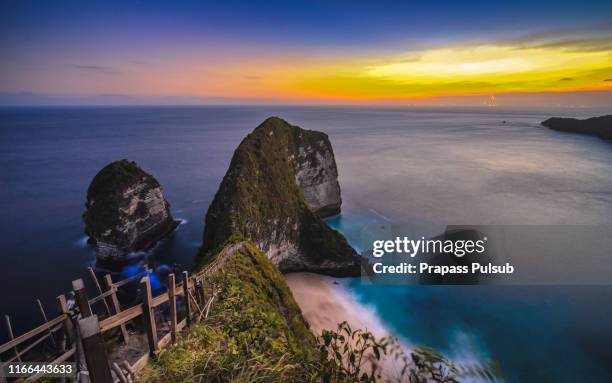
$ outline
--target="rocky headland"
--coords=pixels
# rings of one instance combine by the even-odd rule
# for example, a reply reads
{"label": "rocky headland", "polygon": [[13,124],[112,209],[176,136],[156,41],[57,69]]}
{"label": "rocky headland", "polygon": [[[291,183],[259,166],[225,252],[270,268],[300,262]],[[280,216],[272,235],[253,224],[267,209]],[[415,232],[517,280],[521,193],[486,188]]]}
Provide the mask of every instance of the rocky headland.
{"label": "rocky headland", "polygon": [[589,119],[562,118],[556,117],[550,118],[542,122],[541,124],[546,127],[556,131],[576,133],[598,136],[599,138],[607,140],[612,140],[612,115],[606,115],[606,116],[587,118]]}
{"label": "rocky headland", "polygon": [[129,253],[148,250],[164,237],[173,231],[179,223],[171,217],[170,206],[164,197],[163,191],[158,181],[152,176],[141,169],[136,163],[124,159],[112,163],[103,168],[93,179],[88,189],[87,195],[86,210],[83,216],[86,226],[86,233],[90,238],[90,243],[95,247],[98,259],[102,261],[124,261]]}
{"label": "rocky headland", "polygon": [[342,235],[328,226],[320,217],[339,213],[341,202],[340,189],[337,179],[337,169],[331,144],[325,133],[301,129],[277,117],[271,117],[266,120],[244,139],[235,151],[228,170],[207,212],[202,247],[200,254],[203,258],[224,244],[229,238],[237,235],[253,241],[282,272],[308,271],[337,276],[354,276],[360,274],[362,260]]}

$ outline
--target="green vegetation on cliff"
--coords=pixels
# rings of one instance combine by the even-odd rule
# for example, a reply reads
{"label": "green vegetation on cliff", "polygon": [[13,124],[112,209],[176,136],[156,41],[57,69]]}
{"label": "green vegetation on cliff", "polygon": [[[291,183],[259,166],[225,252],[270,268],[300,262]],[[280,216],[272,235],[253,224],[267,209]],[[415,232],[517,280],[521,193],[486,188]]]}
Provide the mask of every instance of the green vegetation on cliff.
{"label": "green vegetation on cliff", "polygon": [[168,382],[197,381],[201,378],[203,382],[267,382],[310,381],[310,367],[316,359],[316,339],[310,331],[281,273],[253,243],[247,242],[234,252],[210,281],[218,288],[218,298],[213,306],[208,320],[194,325],[186,336],[162,354],[156,363],[147,367],[141,375],[142,381]]}

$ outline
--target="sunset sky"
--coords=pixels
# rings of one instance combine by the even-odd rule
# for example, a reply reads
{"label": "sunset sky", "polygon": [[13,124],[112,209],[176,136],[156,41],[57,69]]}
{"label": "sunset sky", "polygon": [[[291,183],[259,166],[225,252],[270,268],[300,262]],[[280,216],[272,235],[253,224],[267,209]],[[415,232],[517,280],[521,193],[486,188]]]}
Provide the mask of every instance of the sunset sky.
{"label": "sunset sky", "polygon": [[95,2],[7,0],[0,4],[0,104],[144,104],[271,103],[430,105],[482,105],[493,101],[498,105],[612,106],[612,1],[404,1],[400,2],[370,1],[245,2],[237,1],[208,2],[133,0]]}

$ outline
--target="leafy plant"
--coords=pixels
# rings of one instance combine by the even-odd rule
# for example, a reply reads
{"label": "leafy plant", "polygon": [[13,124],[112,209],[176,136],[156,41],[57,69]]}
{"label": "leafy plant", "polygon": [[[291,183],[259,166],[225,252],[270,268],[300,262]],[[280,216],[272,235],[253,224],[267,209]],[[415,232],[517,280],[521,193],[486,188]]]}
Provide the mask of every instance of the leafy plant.
{"label": "leafy plant", "polygon": [[410,359],[404,352],[395,338],[385,337],[378,339],[370,332],[359,329],[353,330],[347,322],[341,322],[335,331],[326,330],[317,338],[319,346],[321,370],[320,381],[327,383],[349,382],[370,383],[378,382],[401,383],[458,383],[456,367],[444,357],[428,348],[416,348],[410,352]]}
{"label": "leafy plant", "polygon": [[385,354],[390,343],[390,338],[382,338],[378,342],[372,333],[358,329],[354,331],[346,321],[339,324],[336,331],[324,330],[318,341],[322,368],[322,382],[375,382],[377,377],[380,377],[378,363]]}
{"label": "leafy plant", "polygon": [[454,364],[450,362],[443,356],[435,352],[429,348],[416,348],[411,351],[412,366],[409,369],[409,383],[425,383],[429,382],[444,383],[458,383],[457,377],[458,371]]}

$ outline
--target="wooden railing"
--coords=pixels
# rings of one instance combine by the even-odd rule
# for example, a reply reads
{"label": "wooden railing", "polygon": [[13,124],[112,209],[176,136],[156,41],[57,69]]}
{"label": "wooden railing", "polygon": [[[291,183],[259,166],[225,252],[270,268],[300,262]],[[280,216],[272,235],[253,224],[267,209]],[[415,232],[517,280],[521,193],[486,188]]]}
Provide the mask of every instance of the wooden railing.
{"label": "wooden railing", "polygon": [[[148,270],[129,278],[114,283],[110,274],[104,276],[106,291],[104,291],[92,268],[88,269],[97,293],[95,297],[89,299],[83,279],[72,281],[73,293],[77,309],[71,310],[70,303],[63,294],[56,298],[59,316],[49,320],[39,300],[37,301],[45,323],[21,335],[14,338],[9,316],[5,317],[9,341],[0,345],[0,366],[4,367],[9,363],[23,361],[23,356],[48,339],[57,352],[42,363],[60,363],[81,358],[85,359],[90,380],[94,383],[121,382],[127,383],[131,381],[134,374],[144,367],[151,356],[155,356],[177,339],[177,334],[195,321],[206,319],[216,295],[214,286],[206,285],[207,274],[218,269],[218,262],[215,262],[215,269],[209,268],[191,277],[188,272],[182,272],[182,281],[177,285],[174,274],[169,274],[167,282],[167,292],[153,297]],[[119,327],[124,346],[129,345],[131,336],[127,324],[140,317],[144,325],[140,331],[146,335],[148,349],[136,361],[120,360],[110,360],[103,334]],[[130,307],[122,309],[117,295],[119,288],[140,279],[140,302]],[[169,320],[161,321],[170,328],[165,334],[157,328],[156,314],[162,306],[169,312]],[[61,331],[63,335],[62,340],[58,340],[55,333]],[[102,310],[95,311],[91,306],[96,305]],[[40,376],[32,376],[27,380],[36,380]],[[7,358],[1,358],[4,354],[12,354]],[[82,356],[77,355],[82,348]]]}

